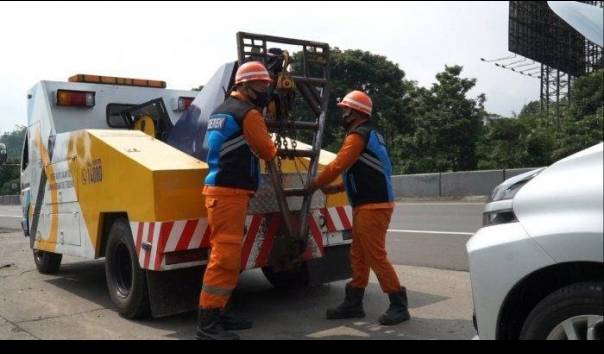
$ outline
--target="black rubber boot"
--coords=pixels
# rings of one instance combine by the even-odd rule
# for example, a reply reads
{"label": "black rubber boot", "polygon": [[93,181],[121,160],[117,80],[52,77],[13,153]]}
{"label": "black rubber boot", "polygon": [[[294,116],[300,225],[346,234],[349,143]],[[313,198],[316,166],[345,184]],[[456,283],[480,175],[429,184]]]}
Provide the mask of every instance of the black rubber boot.
{"label": "black rubber boot", "polygon": [[408,303],[406,291],[406,287],[401,287],[401,291],[396,293],[392,293],[388,294],[390,302],[390,306],[386,311],[379,319],[379,323],[383,325],[394,325],[406,321],[410,319],[410,315],[408,311]]}
{"label": "black rubber boot", "polygon": [[220,323],[225,330],[240,330],[251,329],[253,325],[252,321],[246,319],[238,318],[232,313],[232,310],[227,307],[221,314],[219,319]]}
{"label": "black rubber boot", "polygon": [[198,313],[197,329],[195,338],[198,340],[237,340],[240,338],[237,334],[226,331],[220,322],[220,315],[222,311],[221,309],[200,309]]}
{"label": "black rubber boot", "polygon": [[345,298],[343,302],[337,307],[326,311],[326,315],[327,319],[361,318],[365,317],[365,313],[363,307],[364,288],[356,288],[347,286],[345,289]]}

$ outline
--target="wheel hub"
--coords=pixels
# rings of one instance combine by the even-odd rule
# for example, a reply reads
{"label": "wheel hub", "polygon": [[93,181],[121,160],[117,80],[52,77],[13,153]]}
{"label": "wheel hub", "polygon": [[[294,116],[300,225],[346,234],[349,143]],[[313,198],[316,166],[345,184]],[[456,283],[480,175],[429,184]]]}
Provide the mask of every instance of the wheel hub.
{"label": "wheel hub", "polygon": [[604,316],[594,315],[580,315],[565,320],[553,328],[553,329],[546,338],[548,340],[601,340],[604,326]]}

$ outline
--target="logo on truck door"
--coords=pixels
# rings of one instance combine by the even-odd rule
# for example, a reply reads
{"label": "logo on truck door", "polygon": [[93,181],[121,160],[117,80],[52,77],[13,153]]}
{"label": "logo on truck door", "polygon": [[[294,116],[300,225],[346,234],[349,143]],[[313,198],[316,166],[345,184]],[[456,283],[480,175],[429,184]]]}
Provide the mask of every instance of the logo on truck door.
{"label": "logo on truck door", "polygon": [[83,185],[101,183],[103,178],[102,170],[102,166],[101,159],[93,160],[91,164],[81,170],[82,183]]}

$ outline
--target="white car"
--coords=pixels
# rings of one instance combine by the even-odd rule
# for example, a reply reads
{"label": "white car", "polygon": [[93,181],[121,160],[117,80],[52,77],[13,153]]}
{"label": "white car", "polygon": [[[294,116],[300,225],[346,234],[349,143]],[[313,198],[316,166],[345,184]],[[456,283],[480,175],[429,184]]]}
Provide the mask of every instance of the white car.
{"label": "white car", "polygon": [[592,147],[557,162],[551,166],[510,178],[494,189],[483,214],[484,226],[468,241],[467,246],[475,312],[474,322],[479,339],[602,339],[604,335],[604,323],[603,188],[603,143]]}

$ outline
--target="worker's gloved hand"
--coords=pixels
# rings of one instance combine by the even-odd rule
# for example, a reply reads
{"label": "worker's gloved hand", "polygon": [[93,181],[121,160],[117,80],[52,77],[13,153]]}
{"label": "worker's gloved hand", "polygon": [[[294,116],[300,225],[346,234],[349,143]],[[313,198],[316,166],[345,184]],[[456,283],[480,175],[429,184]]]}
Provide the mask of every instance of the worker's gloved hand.
{"label": "worker's gloved hand", "polygon": [[[320,188],[322,192],[327,195],[330,194],[335,194],[340,193],[345,191],[345,188],[343,184],[340,184],[336,185],[329,185],[321,187]],[[310,194],[314,193],[318,188],[317,184],[315,179],[309,188],[309,190]]]}
{"label": "worker's gloved hand", "polygon": [[338,184],[340,185],[328,185],[321,188],[322,192],[327,195],[330,194],[335,194],[340,193],[345,191],[344,185],[342,184]]}
{"label": "worker's gloved hand", "polygon": [[310,185],[308,189],[309,194],[313,194],[317,189],[319,189],[316,183],[316,179],[315,181],[313,181]]}

